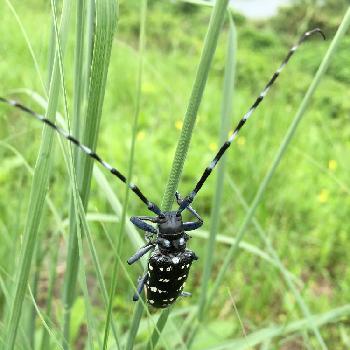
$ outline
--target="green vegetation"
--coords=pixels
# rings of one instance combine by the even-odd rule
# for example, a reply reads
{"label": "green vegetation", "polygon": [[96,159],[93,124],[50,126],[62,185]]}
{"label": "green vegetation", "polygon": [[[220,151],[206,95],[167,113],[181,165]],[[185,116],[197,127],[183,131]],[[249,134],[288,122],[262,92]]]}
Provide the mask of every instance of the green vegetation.
{"label": "green vegetation", "polygon": [[[87,144],[96,144],[100,155],[122,172],[129,175],[154,202],[169,207],[174,189],[167,185],[172,167],[176,185],[183,164],[172,164],[185,113],[190,114],[187,139],[189,148],[179,184],[180,194],[187,195],[214,155],[226,126],[220,114],[228,115],[232,129],[261,90],[292,44],[304,30],[319,26],[326,31],[327,41],[312,38],[302,46],[227,154],[224,172],[210,177],[193,204],[206,220],[203,229],[193,232],[190,246],[201,259],[193,265],[186,287],[193,297],[180,300],[167,311],[159,312],[131,301],[137,277],[142,274],[144,263],[130,267],[124,262],[142,243],[142,237],[128,221],[129,216],[147,214],[145,206],[119,182],[95,164],[90,188],[91,162],[64,141],[50,147],[60,139],[46,130],[41,134],[43,126],[10,107],[0,105],[0,347],[10,349],[153,349],[350,349],[349,319],[350,315],[349,221],[350,193],[349,175],[350,97],[349,35],[341,37],[332,56],[324,57],[348,8],[347,1],[328,0],[318,6],[311,0],[296,1],[294,7],[283,9],[274,19],[253,23],[235,12],[232,22],[225,16],[197,117],[195,108],[189,111],[189,100],[199,102],[201,92],[193,93],[194,80],[205,77],[210,61],[197,71],[212,8],[180,2],[123,0],[114,8],[113,1],[96,1],[97,21],[87,15],[93,10],[90,0],[77,1],[84,11],[57,2],[55,22],[49,1],[1,1],[0,42],[0,95],[12,96],[44,114],[48,96],[48,115],[53,116],[58,102],[57,122],[67,124]],[[228,69],[235,64],[234,98],[230,100],[233,75]],[[330,64],[326,72],[315,73],[323,60]],[[94,39],[91,34],[94,24],[100,32]],[[208,261],[208,241],[214,251]],[[226,260],[228,269],[223,276],[221,268]],[[56,46],[61,54],[53,61]],[[350,23],[348,10],[344,33]],[[114,31],[110,60],[109,43]],[[93,43],[96,56],[90,56]],[[234,254],[228,261],[227,252]]]}

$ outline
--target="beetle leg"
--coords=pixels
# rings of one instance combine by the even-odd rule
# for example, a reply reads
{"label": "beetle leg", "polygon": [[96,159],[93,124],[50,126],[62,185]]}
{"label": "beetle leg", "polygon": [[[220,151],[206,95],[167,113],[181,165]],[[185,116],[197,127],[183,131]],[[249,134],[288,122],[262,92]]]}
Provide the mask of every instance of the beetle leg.
{"label": "beetle leg", "polygon": [[191,258],[192,256],[192,261],[200,259],[199,258],[192,250],[191,254],[192,252]]}
{"label": "beetle leg", "polygon": [[127,263],[130,265],[134,263],[138,260],[144,255],[152,249],[154,249],[155,245],[153,242],[149,242],[138,250],[134,255],[127,260]]}
{"label": "beetle leg", "polygon": [[183,223],[183,230],[186,231],[190,231],[195,230],[197,229],[203,225],[203,222],[201,221],[197,221],[195,222],[187,222]]}
{"label": "beetle leg", "polygon": [[[142,217],[131,217],[130,220],[135,226],[144,231],[149,232],[153,234],[157,234],[159,232],[154,227],[150,225],[143,221],[150,219],[152,219],[154,218]],[[148,220],[150,221],[152,220]]]}
{"label": "beetle leg", "polygon": [[138,301],[141,294],[143,290],[144,286],[148,279],[148,273],[145,273],[143,277],[139,278],[138,281],[137,290],[133,297],[133,301]]}
{"label": "beetle leg", "polygon": [[[195,230],[202,226],[203,224],[203,220],[193,207],[189,205],[186,209],[195,217],[196,217],[198,221],[194,222],[192,222],[184,223],[184,230],[187,231]],[[182,203],[182,199],[178,191],[176,191],[175,195],[177,202],[180,205]]]}

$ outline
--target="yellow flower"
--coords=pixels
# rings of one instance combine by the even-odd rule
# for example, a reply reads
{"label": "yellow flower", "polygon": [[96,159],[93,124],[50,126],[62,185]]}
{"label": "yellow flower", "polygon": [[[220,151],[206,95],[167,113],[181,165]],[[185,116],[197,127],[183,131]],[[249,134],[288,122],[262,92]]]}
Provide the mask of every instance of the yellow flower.
{"label": "yellow flower", "polygon": [[183,124],[182,120],[177,120],[175,123],[175,128],[179,130],[181,130],[183,125]]}
{"label": "yellow flower", "polygon": [[213,142],[212,141],[209,145],[209,149],[214,152],[215,150],[216,152],[218,145],[217,147],[217,143]]}
{"label": "yellow flower", "polygon": [[318,196],[318,199],[320,203],[326,203],[328,201],[329,197],[329,191],[326,189],[322,189]]}
{"label": "yellow flower", "polygon": [[337,161],[332,159],[330,161],[329,159],[328,166],[329,170],[335,171],[337,167]]}
{"label": "yellow flower", "polygon": [[138,132],[136,136],[136,140],[138,141],[142,141],[145,137],[145,132],[141,130],[141,131]]}
{"label": "yellow flower", "polygon": [[239,146],[244,146],[246,142],[246,140],[244,136],[240,136],[237,138],[237,142]]}

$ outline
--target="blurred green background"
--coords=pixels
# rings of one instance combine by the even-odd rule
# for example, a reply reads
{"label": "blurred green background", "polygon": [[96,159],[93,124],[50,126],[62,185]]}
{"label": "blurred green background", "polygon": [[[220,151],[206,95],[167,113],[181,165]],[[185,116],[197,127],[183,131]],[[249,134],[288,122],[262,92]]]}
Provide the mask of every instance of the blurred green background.
{"label": "blurred green background", "polygon": [[[319,330],[328,349],[350,349],[349,308],[350,282],[349,253],[350,162],[349,158],[350,136],[350,38],[348,33],[342,40],[295,136],[260,203],[255,218],[291,276],[310,312],[320,324]],[[270,166],[286,131],[348,7],[348,0],[308,1],[293,1],[291,6],[283,8],[272,18],[253,22],[234,11],[238,45],[235,86],[231,121],[232,129],[260,92],[290,47],[305,30],[318,26],[326,33],[327,40],[312,39],[301,47],[227,154],[223,197],[220,207],[220,220],[211,281],[215,279],[226,253],[246,214],[237,193],[250,203]],[[139,123],[137,129],[133,179],[153,201],[160,204],[168,178],[211,12],[211,7],[180,2],[150,0],[148,4],[146,23],[146,44],[141,91]],[[312,331],[305,331],[305,323],[289,331],[290,324],[305,318],[269,252],[251,223],[245,233],[242,250],[227,274],[193,342],[192,349],[321,349]],[[2,105],[0,111],[0,307],[2,340],[6,327],[6,314],[14,287],[14,281],[26,218],[32,177],[28,167],[34,167],[40,142],[42,125],[17,111]],[[137,86],[140,3],[136,0],[120,1],[117,29],[114,38],[97,149],[100,155],[123,173],[127,173]],[[51,156],[54,160],[49,180],[49,198],[64,227],[57,227],[57,220],[47,205],[41,221],[36,257],[33,261],[30,282],[38,308],[45,315],[51,276],[55,269],[52,296],[52,311],[47,326],[56,334],[61,334],[63,277],[66,271],[69,182],[60,147],[56,145]],[[217,150],[229,26],[226,18],[219,40],[193,134],[179,189],[183,195],[190,191]],[[0,95],[14,97],[42,113],[42,108],[23,92],[24,88],[43,95],[43,89],[24,37],[7,0],[0,1]],[[189,245],[201,259],[193,265],[186,287],[193,295],[175,304],[158,348],[189,349],[187,332],[195,315],[206,256],[207,233],[210,227],[212,200],[215,190],[215,174],[208,181],[193,205],[206,221],[198,236],[194,233]],[[111,281],[111,270],[115,257],[108,238],[115,241],[119,223],[106,193],[93,178],[87,217],[108,291]],[[52,28],[50,4],[45,1],[11,1],[27,34],[45,84],[48,80],[48,66]],[[122,349],[130,327],[131,316],[135,306],[131,300],[133,289],[130,279],[135,281],[142,272],[141,265],[119,270],[117,281],[117,290],[113,298],[113,318],[117,325]],[[25,299],[16,349],[28,349],[39,348],[44,327],[28,293]],[[89,253],[86,248],[84,263],[95,326],[96,338],[103,337],[106,311]],[[84,296],[79,286],[72,313],[70,346],[75,349],[88,349]],[[75,38],[73,17],[64,68],[68,107],[72,108]],[[134,347],[143,350],[159,313],[152,310],[143,316]],[[148,214],[136,196],[130,194],[127,217]],[[123,203],[125,186],[106,174],[109,183],[118,199]],[[124,262],[136,250],[126,239],[120,257]],[[259,331],[265,336],[253,346],[243,340],[251,334],[259,338]],[[118,348],[110,335],[109,349]],[[28,333],[28,324],[34,325],[34,333]],[[52,340],[49,349],[60,348]],[[280,328],[276,335],[267,330]],[[62,98],[58,110],[64,112]],[[347,307],[343,313],[336,314],[341,307]]]}

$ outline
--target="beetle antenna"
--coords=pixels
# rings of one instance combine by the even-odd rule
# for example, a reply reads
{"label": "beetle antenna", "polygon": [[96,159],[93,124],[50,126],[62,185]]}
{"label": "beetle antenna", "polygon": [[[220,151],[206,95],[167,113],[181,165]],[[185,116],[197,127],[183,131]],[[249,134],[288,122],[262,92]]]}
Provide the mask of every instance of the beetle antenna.
{"label": "beetle antenna", "polygon": [[182,201],[178,210],[180,212],[187,208],[189,204],[191,204],[197,194],[221,158],[234,140],[237,136],[240,130],[262,101],[275,81],[289,61],[292,56],[303,42],[309,37],[316,33],[320,34],[325,41],[325,35],[321,29],[316,28],[306,32],[301,36],[299,40],[290,50],[278,69],[274,73],[262,91],[246,113],[239,122],[238,124],[229,138],[222,146],[217,153],[210,164],[205,170],[196,185],[192,192]]}
{"label": "beetle antenna", "polygon": [[[81,150],[87,155],[99,163],[113,175],[121,181],[126,184],[127,184],[127,180],[125,176],[115,168],[101,158],[97,153],[87,146],[86,146],[74,137],[51,121],[43,116],[37,113],[31,109],[16,101],[4,98],[0,96],[0,102],[7,104],[16,108],[22,111],[38,120],[47,125],[54,130],[60,135],[76,146]],[[149,210],[157,215],[161,215],[161,211],[158,206],[149,200],[148,199],[139,188],[138,186],[130,182],[128,185],[131,190],[135,193],[142,202],[146,204]]]}

